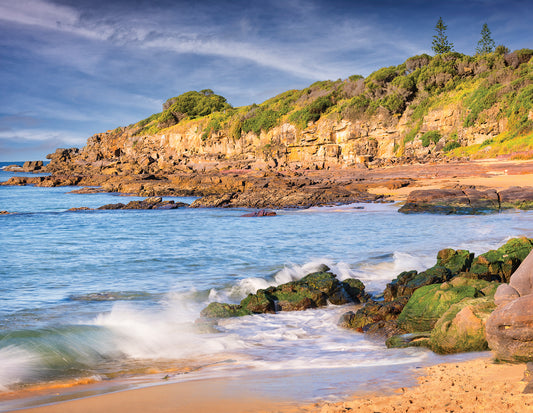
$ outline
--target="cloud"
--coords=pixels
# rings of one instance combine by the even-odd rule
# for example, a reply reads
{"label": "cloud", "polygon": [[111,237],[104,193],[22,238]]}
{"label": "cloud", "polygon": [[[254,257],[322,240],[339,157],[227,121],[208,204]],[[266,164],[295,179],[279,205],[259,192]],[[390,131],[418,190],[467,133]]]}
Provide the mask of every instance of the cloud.
{"label": "cloud", "polygon": [[312,2],[291,1],[284,5],[280,2],[272,2],[261,9],[242,10],[237,14],[236,5],[223,5],[230,8],[227,18],[220,20],[208,9],[209,5],[190,10],[184,14],[159,8],[137,10],[133,8],[124,9],[119,18],[112,14],[100,16],[87,15],[71,7],[57,5],[44,0],[25,0],[14,5],[0,4],[0,18],[10,22],[66,34],[98,43],[94,44],[81,44],[77,41],[62,40],[61,47],[51,41],[35,52],[81,68],[83,72],[95,75],[95,68],[106,64],[105,59],[110,53],[110,49],[128,48],[134,57],[141,50],[148,52],[164,52],[177,55],[194,55],[225,58],[232,65],[238,65],[245,61],[297,77],[312,80],[337,77],[348,70],[347,60],[353,63],[368,50],[389,48],[396,53],[418,51],[419,47],[397,36],[392,40],[373,19],[335,14]]}
{"label": "cloud", "polygon": [[19,130],[0,131],[0,141],[6,141],[19,142],[24,141],[28,142],[45,141],[51,141],[62,142],[69,145],[75,145],[84,144],[87,138],[80,135],[77,135],[71,131],[59,130],[28,129],[17,129]]}

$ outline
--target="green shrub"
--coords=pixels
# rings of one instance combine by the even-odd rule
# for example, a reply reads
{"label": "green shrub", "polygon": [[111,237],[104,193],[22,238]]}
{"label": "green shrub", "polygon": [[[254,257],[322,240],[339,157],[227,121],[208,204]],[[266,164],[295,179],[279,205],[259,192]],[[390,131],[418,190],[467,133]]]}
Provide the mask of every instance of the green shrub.
{"label": "green shrub", "polygon": [[479,115],[483,111],[490,108],[496,103],[498,96],[498,91],[502,88],[502,84],[496,84],[488,88],[484,86],[479,87],[475,92],[468,97],[465,101],[466,106],[470,111],[464,122],[465,127],[473,126]]}
{"label": "green shrub", "polygon": [[405,108],[405,102],[403,98],[397,93],[393,93],[380,100],[380,104],[394,114],[398,114],[402,112]]}
{"label": "green shrub", "polygon": [[361,75],[355,74],[350,76],[349,75],[349,80],[353,81],[351,82],[356,82],[357,80],[365,78]]}
{"label": "green shrub", "polygon": [[389,67],[385,67],[378,70],[372,73],[367,79],[369,81],[373,80],[374,81],[383,83],[392,81],[397,75],[398,74],[395,66],[391,66]]}
{"label": "green shrub", "polygon": [[438,143],[442,136],[441,135],[438,131],[428,131],[423,134],[420,139],[421,139],[423,147],[428,147],[431,143],[432,142],[436,144],[437,143]]}
{"label": "green shrub", "polygon": [[207,89],[200,92],[193,91],[187,92],[177,97],[171,98],[164,104],[168,106],[168,111],[177,114],[181,114],[192,118],[209,115],[209,114],[231,108],[224,97],[214,94],[211,90]]}
{"label": "green shrub", "polygon": [[262,130],[266,132],[276,126],[280,118],[280,113],[271,109],[264,109],[260,107],[253,109],[254,111],[252,116],[244,120],[242,126],[242,131],[245,133],[252,131],[258,136]]}
{"label": "green shrub", "polygon": [[459,142],[455,141],[449,141],[451,142],[447,142],[443,148],[444,153],[445,152],[448,152],[454,149],[461,147],[461,145]]}

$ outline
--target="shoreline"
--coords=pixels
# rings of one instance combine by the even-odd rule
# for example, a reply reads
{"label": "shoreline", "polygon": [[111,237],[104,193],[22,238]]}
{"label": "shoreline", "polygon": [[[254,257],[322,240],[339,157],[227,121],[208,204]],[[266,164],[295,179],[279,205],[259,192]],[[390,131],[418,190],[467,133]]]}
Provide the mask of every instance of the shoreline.
{"label": "shoreline", "polygon": [[523,381],[526,364],[495,364],[490,356],[484,355],[471,360],[443,363],[425,367],[418,376],[414,386],[397,388],[391,392],[378,392],[360,391],[339,402],[320,401],[306,405],[297,400],[289,400],[262,395],[260,389],[255,392],[241,392],[237,381],[233,382],[232,378],[202,379],[173,383],[153,385],[134,389],[128,389],[36,407],[16,410],[21,413],[86,413],[98,411],[112,411],[117,413],[172,412],[190,413],[194,412],[241,413],[249,412],[324,413],[368,412],[449,412],[456,411],[476,413],[481,411],[504,412],[533,412],[533,394],[523,394],[527,382]]}

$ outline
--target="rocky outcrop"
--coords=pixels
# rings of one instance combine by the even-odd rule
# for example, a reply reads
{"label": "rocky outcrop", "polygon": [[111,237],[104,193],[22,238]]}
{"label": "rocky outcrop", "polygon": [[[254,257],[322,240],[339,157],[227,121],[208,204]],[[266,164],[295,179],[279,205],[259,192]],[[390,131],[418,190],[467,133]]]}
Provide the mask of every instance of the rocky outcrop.
{"label": "rocky outcrop", "polygon": [[533,240],[524,237],[512,239],[500,247],[476,257],[467,250],[442,249],[437,255],[437,265],[423,272],[407,271],[402,273],[385,288],[382,301],[370,300],[364,307],[344,314],[338,322],[341,326],[365,333],[387,337],[387,345],[394,347],[425,346],[439,353],[448,353],[486,350],[488,346],[485,336],[485,325],[490,314],[496,308],[495,297],[504,292],[515,296],[519,293],[511,286],[497,288],[501,282],[513,273],[517,274],[517,284],[528,286],[529,280],[524,283],[522,272],[516,270],[533,248]]}
{"label": "rocky outcrop", "polygon": [[203,318],[222,318],[261,313],[274,313],[280,311],[296,311],[325,306],[329,303],[340,305],[352,302],[358,303],[366,301],[368,297],[363,283],[355,279],[349,279],[342,282],[337,279],[335,275],[330,272],[328,267],[324,266],[321,271],[309,274],[300,280],[287,283],[277,286],[258,291],[254,294],[250,294],[238,304],[211,303],[200,313]]}
{"label": "rocky outcrop", "polygon": [[257,212],[248,213],[241,216],[243,217],[260,217],[275,216],[277,215],[276,212],[262,209],[263,210],[255,211]]}
{"label": "rocky outcrop", "polygon": [[[164,210],[181,208],[190,206],[188,204],[180,202],[176,202],[173,200],[168,200],[164,201],[161,197],[151,197],[143,200],[137,201],[131,201],[127,204],[119,203],[111,204],[107,204],[97,208],[97,210],[132,210],[136,209],[145,210]],[[73,212],[80,211],[95,210],[87,207],[81,207],[79,208],[72,208],[67,211]]]}
{"label": "rocky outcrop", "polygon": [[498,307],[491,315],[487,322],[487,339],[490,348],[498,359],[509,361],[533,361],[533,253],[531,252],[511,277],[510,282],[499,287],[496,293]]}
{"label": "rocky outcrop", "polygon": [[22,166],[14,164],[15,165],[9,165],[3,168],[5,171],[14,172],[41,172],[43,168],[43,161],[25,161]]}
{"label": "rocky outcrop", "polygon": [[444,189],[415,190],[410,193],[406,202],[399,210],[399,212],[406,213],[418,213],[422,212],[442,214],[481,214],[495,212],[499,212],[503,210],[514,209],[529,210],[533,209],[533,187],[515,187],[500,191],[492,190],[480,190],[474,187]]}

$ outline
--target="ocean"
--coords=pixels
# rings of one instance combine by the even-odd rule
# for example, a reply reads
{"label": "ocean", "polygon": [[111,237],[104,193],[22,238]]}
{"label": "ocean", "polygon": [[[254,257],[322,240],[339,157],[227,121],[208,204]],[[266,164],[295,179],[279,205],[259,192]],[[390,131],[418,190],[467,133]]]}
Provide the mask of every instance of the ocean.
{"label": "ocean", "polygon": [[[269,395],[308,401],[343,398],[357,391],[384,391],[409,382],[419,367],[478,355],[438,356],[423,348],[387,349],[383,341],[337,327],[338,318],[353,307],[331,305],[322,309],[253,316],[223,320],[217,330],[202,330],[196,322],[202,308],[212,301],[237,303],[251,291],[301,278],[326,263],[339,279],[360,278],[371,293],[378,293],[403,270],[423,270],[435,264],[437,251],[447,247],[467,249],[478,254],[502,245],[509,237],[524,236],[533,237],[533,211],[473,216],[402,215],[395,204],[363,204],[295,210],[279,210],[276,217],[244,218],[245,209],[116,210],[67,212],[68,208],[97,206],[143,198],[106,194],[70,194],[75,187],[42,188],[0,186],[0,209],[17,213],[0,217],[0,411],[58,401],[50,396],[42,396],[42,389],[72,385],[66,398],[82,397],[85,382],[100,386],[98,392],[113,391],[119,388],[211,377],[239,379]],[[19,174],[0,170],[0,182]],[[189,203],[195,198],[167,198]]]}

